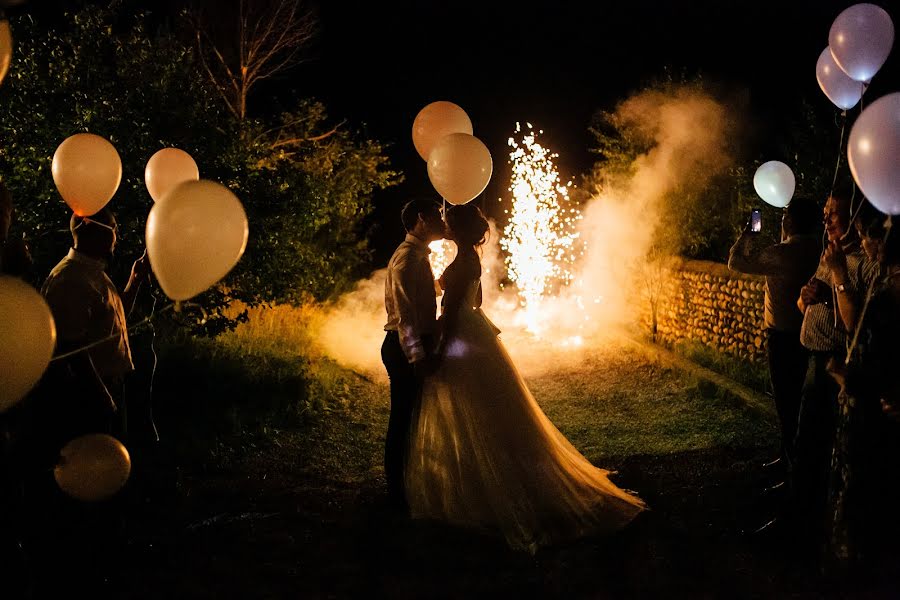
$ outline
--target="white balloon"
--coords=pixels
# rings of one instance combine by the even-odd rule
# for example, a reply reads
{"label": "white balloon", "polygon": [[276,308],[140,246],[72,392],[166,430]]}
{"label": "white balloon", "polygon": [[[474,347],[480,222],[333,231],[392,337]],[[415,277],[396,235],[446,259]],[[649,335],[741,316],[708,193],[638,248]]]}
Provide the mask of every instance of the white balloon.
{"label": "white balloon", "polygon": [[760,166],[754,175],[753,184],[758,195],[767,203],[778,208],[783,208],[790,202],[795,190],[795,178],[791,169],[785,164],[779,161],[768,161]]}
{"label": "white balloon", "polygon": [[94,502],[104,500],[114,495],[126,485],[131,471],[131,461],[129,452],[119,441],[109,435],[96,433],[83,435],[68,442],[60,451],[59,461],[54,470],[54,477],[61,490],[75,499],[87,502]]}
{"label": "white balloon", "polygon": [[41,295],[33,288],[17,278],[0,275],[0,328],[0,414],[19,402],[40,379],[47,367],[54,351],[56,339],[56,330],[51,311]]}
{"label": "white balloon", "polygon": [[0,20],[0,82],[1,84],[8,71],[11,60],[13,48],[13,42],[9,24],[9,20]]}
{"label": "white balloon", "polygon": [[460,133],[473,134],[473,128],[470,118],[463,109],[454,103],[447,101],[436,101],[425,106],[416,116],[413,124],[412,135],[414,146],[422,158],[427,161],[434,147],[446,136],[453,133]]}
{"label": "white balloon", "polygon": [[492,174],[492,160],[489,150],[477,137],[464,133],[453,133],[442,138],[434,147],[429,156],[427,167],[428,176],[436,191],[450,204],[465,204],[480,194],[486,187]]}
{"label": "white balloon", "polygon": [[178,185],[186,181],[199,181],[199,171],[196,163],[190,154],[177,148],[168,147],[157,151],[149,160],[145,168],[145,183],[152,200],[158,201]]}
{"label": "white balloon", "polygon": [[832,103],[843,110],[849,110],[857,104],[862,96],[864,84],[851,79],[834,61],[830,48],[826,47],[821,53],[816,66],[816,77],[821,89]]}
{"label": "white balloon", "polygon": [[900,215],[900,91],[880,98],[864,109],[854,124],[850,134],[848,146],[848,160],[852,175],[866,197],[874,207],[884,213],[892,215]]}
{"label": "white balloon", "polygon": [[120,185],[122,174],[122,166],[120,156],[112,143],[100,136],[88,133],[78,133],[67,138],[59,145],[54,154],[51,165],[51,172],[53,179],[62,198],[78,216],[88,216],[96,214],[111,200]]}
{"label": "white balloon", "polygon": [[167,297],[177,301],[188,299],[204,291],[225,276],[239,260],[245,249],[248,236],[248,225],[245,211],[237,197],[226,186],[210,181],[184,181],[154,205],[149,214],[146,227],[146,244],[152,269]]}
{"label": "white balloon", "polygon": [[830,49],[835,61],[845,73],[855,81],[869,82],[885,62],[891,50],[894,39],[894,26],[888,13],[881,7],[868,3],[862,3],[851,6],[840,13],[831,26],[828,39]]}

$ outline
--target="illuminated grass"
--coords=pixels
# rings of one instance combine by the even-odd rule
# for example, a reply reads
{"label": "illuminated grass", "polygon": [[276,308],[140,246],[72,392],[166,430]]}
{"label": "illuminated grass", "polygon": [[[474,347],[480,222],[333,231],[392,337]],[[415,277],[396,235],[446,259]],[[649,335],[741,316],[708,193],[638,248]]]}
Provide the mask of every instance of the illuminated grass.
{"label": "illuminated grass", "polygon": [[[354,471],[354,477],[380,464],[380,445],[386,429],[389,406],[387,386],[347,370],[313,350],[311,333],[321,315],[314,309],[279,308],[254,310],[249,323],[215,340],[205,340],[170,349],[161,369],[160,394],[168,394],[165,404],[174,418],[188,413],[212,434],[235,434],[276,430],[321,431],[331,451],[320,453],[314,449],[309,468],[316,469],[315,460],[328,460],[323,467]],[[530,378],[528,382],[538,402],[560,430],[591,460],[606,467],[607,458],[672,454],[718,448],[758,447],[773,444],[775,430],[769,420],[711,384],[702,383],[680,371],[655,364],[634,350],[616,347],[603,351],[586,351],[580,365]],[[347,465],[328,459],[341,445],[370,448],[370,454]]]}

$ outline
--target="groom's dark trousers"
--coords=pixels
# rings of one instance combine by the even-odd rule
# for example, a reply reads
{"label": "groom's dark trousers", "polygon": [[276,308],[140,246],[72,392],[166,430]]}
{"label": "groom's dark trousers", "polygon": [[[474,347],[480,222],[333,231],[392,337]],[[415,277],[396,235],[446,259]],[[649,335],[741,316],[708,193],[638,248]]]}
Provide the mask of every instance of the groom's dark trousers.
{"label": "groom's dark trousers", "polygon": [[405,510],[407,506],[404,481],[410,435],[410,429],[413,413],[418,403],[421,391],[421,382],[403,351],[397,331],[387,331],[381,350],[382,359],[387,371],[390,383],[391,407],[385,449],[385,473],[387,481],[389,500],[394,507]]}

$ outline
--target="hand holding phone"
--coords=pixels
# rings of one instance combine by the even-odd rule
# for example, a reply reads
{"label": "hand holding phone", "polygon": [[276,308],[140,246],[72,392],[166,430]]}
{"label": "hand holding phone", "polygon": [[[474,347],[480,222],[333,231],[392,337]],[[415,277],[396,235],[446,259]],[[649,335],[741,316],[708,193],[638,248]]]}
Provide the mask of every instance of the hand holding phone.
{"label": "hand holding phone", "polygon": [[759,233],[761,230],[761,209],[752,209],[750,217],[750,231],[754,233]]}

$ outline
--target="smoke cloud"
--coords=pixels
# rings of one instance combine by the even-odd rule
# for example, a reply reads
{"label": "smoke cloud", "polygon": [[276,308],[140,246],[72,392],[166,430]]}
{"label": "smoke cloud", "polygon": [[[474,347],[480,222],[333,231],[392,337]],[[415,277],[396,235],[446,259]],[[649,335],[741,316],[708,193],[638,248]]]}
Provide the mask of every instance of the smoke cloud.
{"label": "smoke cloud", "polygon": [[[500,235],[493,223],[489,242],[483,248],[484,309],[503,331],[501,337],[524,374],[532,375],[569,361],[578,361],[583,349],[604,344],[604,334],[634,323],[646,282],[649,251],[663,238],[678,237],[683,211],[691,209],[683,200],[699,196],[713,179],[734,163],[729,150],[734,135],[733,118],[725,104],[706,93],[688,86],[665,92],[649,90],[623,101],[612,114],[620,133],[643,140],[645,150],[628,164],[596,168],[585,180],[589,198],[583,205],[578,230],[586,246],[584,257],[576,267],[575,282],[526,312],[520,305],[513,287],[499,287],[506,274],[499,243]],[[383,290],[385,273],[382,269],[329,309],[319,337],[325,351],[344,365],[372,373],[384,373],[379,354],[384,325]],[[534,319],[537,310],[538,334],[524,330],[526,321]],[[671,202],[673,197],[681,200],[676,213]]]}

